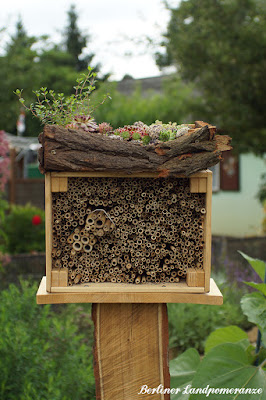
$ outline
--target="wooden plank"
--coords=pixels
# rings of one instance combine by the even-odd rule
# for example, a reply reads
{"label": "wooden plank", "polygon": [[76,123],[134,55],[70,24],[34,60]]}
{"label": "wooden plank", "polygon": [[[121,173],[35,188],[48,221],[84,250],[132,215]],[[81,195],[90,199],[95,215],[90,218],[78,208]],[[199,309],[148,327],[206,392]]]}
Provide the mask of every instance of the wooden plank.
{"label": "wooden plank", "polygon": [[51,180],[51,192],[60,192],[60,179],[56,177],[52,177]]}
{"label": "wooden plank", "polygon": [[202,270],[197,270],[194,268],[189,268],[187,271],[187,273],[186,282],[189,287],[204,287],[205,285],[205,272]]}
{"label": "wooden plank", "polygon": [[68,188],[68,178],[66,177],[60,177],[59,180],[59,191],[62,192],[67,192]]}
{"label": "wooden plank", "polygon": [[190,192],[193,193],[198,193],[199,191],[199,178],[191,177],[190,180]]}
{"label": "wooden plank", "polygon": [[51,175],[50,173],[46,173],[45,178],[45,228],[46,236],[45,234],[46,246],[46,274],[47,278],[46,285],[47,291],[50,292],[51,288],[51,282],[52,260],[52,254],[51,256],[52,248],[52,207],[51,184]]}
{"label": "wooden plank", "polygon": [[[54,178],[67,177],[105,177],[134,178],[138,177],[139,178],[158,178],[159,173],[155,172],[135,173],[122,173],[116,172],[92,171],[89,171],[85,172],[51,172],[51,176]],[[194,178],[205,177],[206,177],[208,173],[208,169],[204,171],[198,172],[190,176]],[[188,178],[184,176],[186,175],[178,174],[174,174],[171,176],[178,178]]]}
{"label": "wooden plank", "polygon": [[196,287],[188,287],[187,283],[185,281],[177,283],[162,283],[158,284],[154,283],[147,283],[138,285],[134,284],[122,283],[113,283],[109,282],[99,283],[89,283],[70,286],[66,288],[58,287],[54,287],[50,290],[53,292],[64,293],[72,292],[70,293],[82,293],[80,292],[88,293],[99,292],[106,293],[110,292],[121,293],[145,293],[149,294],[158,293],[181,293],[185,292],[192,293],[204,293],[204,284],[202,288]]}
{"label": "wooden plank", "polygon": [[206,193],[207,191],[207,178],[199,178],[199,183],[198,192],[201,193]]}
{"label": "wooden plank", "polygon": [[[127,399],[136,400],[145,397],[139,394],[142,386],[146,385],[150,388],[156,388],[161,384],[166,388],[170,388],[170,380],[168,362],[168,332],[167,309],[166,304],[93,304],[93,319],[95,327],[94,368],[96,387],[96,400],[123,400]],[[158,393],[151,397],[156,400],[169,400],[171,396]]]}
{"label": "wooden plank", "polygon": [[205,272],[205,290],[207,293],[210,289],[211,264],[211,219],[212,197],[212,173],[210,170],[207,177],[207,182],[206,205],[206,211],[204,225],[204,242],[205,242],[203,258],[203,264]]}
{"label": "wooden plank", "polygon": [[55,287],[59,286],[59,270],[52,270],[51,273],[51,284],[52,288],[54,285]]}
{"label": "wooden plank", "polygon": [[[65,268],[64,268],[60,270],[59,277],[59,284],[58,286],[65,289],[68,285],[68,270]],[[54,288],[51,288],[51,292],[53,289]]]}
{"label": "wooden plank", "polygon": [[223,296],[212,278],[210,281],[210,291],[207,293],[178,293],[174,292],[164,293],[157,292],[153,293],[133,293],[109,292],[103,293],[103,291],[87,293],[75,293],[71,292],[65,293],[49,293],[46,289],[46,277],[43,277],[36,296],[37,304],[49,304],[72,303],[183,303],[206,304],[219,305],[223,304]]}

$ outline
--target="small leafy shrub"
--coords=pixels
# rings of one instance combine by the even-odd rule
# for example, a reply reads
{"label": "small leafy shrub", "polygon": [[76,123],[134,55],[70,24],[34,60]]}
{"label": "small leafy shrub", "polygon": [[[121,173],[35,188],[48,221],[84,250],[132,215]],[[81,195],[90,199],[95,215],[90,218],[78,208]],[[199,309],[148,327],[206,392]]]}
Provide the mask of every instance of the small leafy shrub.
{"label": "small leafy shrub", "polygon": [[41,306],[36,304],[35,296],[37,287],[23,280],[20,288],[14,285],[10,285],[9,289],[0,292],[0,398],[6,400],[94,400],[94,383],[92,363],[92,342],[93,330],[88,306],[72,305],[57,306],[56,311],[49,305]]}
{"label": "small leafy shrub", "polygon": [[222,290],[224,297],[224,304],[218,307],[216,306],[191,304],[168,304],[169,334],[169,347],[178,352],[184,351],[190,347],[192,347],[197,350],[202,354],[204,351],[204,345],[207,337],[214,329],[233,324],[236,324],[244,328],[247,328],[251,326],[246,317],[241,313],[240,300],[242,292],[235,287],[224,287]]}
{"label": "small leafy shrub", "polygon": [[[91,93],[95,90],[96,74],[91,67],[88,67],[88,72],[80,74],[76,81],[77,85],[73,87],[74,93],[68,96],[63,93],[56,93],[54,90],[43,87],[38,90],[34,91],[36,98],[36,102],[31,104],[28,106],[25,104],[25,100],[22,96],[22,90],[18,89],[15,92],[25,109],[30,112],[44,124],[55,124],[63,126],[69,125],[74,128],[83,128],[82,124],[86,127],[87,131],[91,131],[91,128],[95,130],[95,124],[92,115],[95,107],[91,105],[90,98]],[[100,104],[104,102],[108,95],[105,95]]]}
{"label": "small leafy shrub", "polygon": [[11,206],[10,212],[4,217],[1,226],[2,235],[0,231],[0,233],[6,252],[10,254],[28,253],[35,252],[43,252],[45,249],[45,212],[42,210],[29,204],[25,206],[15,205]]}

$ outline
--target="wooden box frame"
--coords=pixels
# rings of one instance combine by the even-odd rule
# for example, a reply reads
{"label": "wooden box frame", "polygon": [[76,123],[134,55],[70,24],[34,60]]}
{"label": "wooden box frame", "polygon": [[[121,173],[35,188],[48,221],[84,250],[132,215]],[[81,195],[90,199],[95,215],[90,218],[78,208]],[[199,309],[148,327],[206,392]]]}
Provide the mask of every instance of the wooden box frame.
{"label": "wooden box frame", "polygon": [[[187,274],[186,282],[172,283],[147,283],[138,285],[125,283],[90,283],[67,286],[67,270],[63,269],[52,270],[52,193],[67,191],[69,177],[93,177],[97,178],[101,177],[132,178],[158,178],[159,173],[134,173],[130,175],[125,173],[109,172],[49,172],[45,174],[45,196],[46,234],[46,288],[47,292],[56,293],[95,293],[103,295],[113,293],[118,293],[118,303],[128,293],[143,296],[145,294],[149,295],[164,294],[168,296],[173,293],[208,293],[210,289],[211,257],[211,213],[212,191],[212,172],[208,170],[190,175],[190,193],[206,193],[206,211],[203,228],[204,234],[203,271],[198,271],[190,268]],[[182,175],[175,175],[176,178],[186,178]]]}

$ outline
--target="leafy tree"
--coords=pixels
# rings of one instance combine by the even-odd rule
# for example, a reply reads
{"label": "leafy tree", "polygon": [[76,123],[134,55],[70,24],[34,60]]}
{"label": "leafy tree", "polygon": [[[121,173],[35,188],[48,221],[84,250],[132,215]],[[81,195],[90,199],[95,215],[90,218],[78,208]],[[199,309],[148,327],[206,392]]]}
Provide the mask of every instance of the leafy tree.
{"label": "leafy tree", "polygon": [[[76,10],[75,5],[72,4],[68,12],[68,24],[66,28],[63,33],[64,39],[64,45],[67,52],[71,55],[73,64],[77,71],[81,71],[87,69],[88,65],[92,66],[92,61],[95,55],[94,53],[87,54],[82,56],[83,49],[85,49],[89,40],[89,36],[82,33],[78,26],[78,15]],[[100,66],[98,63],[94,68],[95,73],[99,71]]]}
{"label": "leafy tree", "polygon": [[240,151],[253,151],[259,154],[264,153],[266,146],[266,133],[264,113],[266,102],[265,92],[266,88],[265,72],[266,62],[266,33],[265,29],[266,15],[266,2],[254,0],[194,0],[182,0],[177,7],[169,7],[171,16],[163,44],[165,52],[156,54],[156,59],[159,66],[176,65],[181,74],[183,81],[196,83],[198,90],[195,94],[203,97],[202,118],[212,121],[233,137],[235,147]]}
{"label": "leafy tree", "polygon": [[[16,32],[10,39],[6,47],[6,51],[4,55],[0,57],[0,78],[1,82],[0,101],[0,128],[12,133],[16,133],[16,122],[20,109],[20,107],[13,93],[14,90],[18,87],[23,87],[26,95],[31,98],[32,87],[36,81],[39,74],[36,59],[37,55],[37,51],[32,47],[37,41],[36,37],[28,36],[20,19],[19,19],[16,25]],[[31,118],[27,118],[27,124],[31,122]]]}
{"label": "leafy tree", "polygon": [[[75,83],[77,78],[77,70],[87,69],[88,64],[92,61],[93,53],[82,58],[81,54],[83,49],[87,44],[87,37],[82,35],[78,27],[77,22],[78,17],[73,5],[69,12],[69,29],[65,31],[63,40],[65,44],[60,44],[50,43],[48,36],[34,37],[28,35],[20,18],[16,26],[16,32],[10,39],[6,47],[4,55],[0,56],[0,78],[1,82],[0,103],[0,129],[16,134],[16,123],[21,107],[14,93],[18,88],[23,90],[23,96],[27,104],[34,102],[35,96],[32,91],[44,86],[57,92],[62,92],[68,96],[73,92],[73,83]],[[42,129],[39,120],[28,114],[26,116],[26,130],[25,135],[30,136],[37,136]]]}

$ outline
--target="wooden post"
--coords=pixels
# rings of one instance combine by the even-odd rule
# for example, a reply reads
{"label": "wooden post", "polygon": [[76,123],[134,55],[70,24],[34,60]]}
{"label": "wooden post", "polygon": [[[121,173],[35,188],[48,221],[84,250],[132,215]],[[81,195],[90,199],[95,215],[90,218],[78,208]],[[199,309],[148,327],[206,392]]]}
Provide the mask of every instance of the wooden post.
{"label": "wooden post", "polygon": [[[151,389],[157,388],[161,385],[161,391],[165,388],[170,388],[170,379],[168,361],[168,329],[167,308],[166,304],[110,304],[93,304],[93,317],[95,328],[94,363],[94,372],[96,384],[96,400],[103,400],[139,400],[147,397],[147,392],[143,387]],[[171,395],[158,392],[151,396],[156,400],[169,400]]]}

